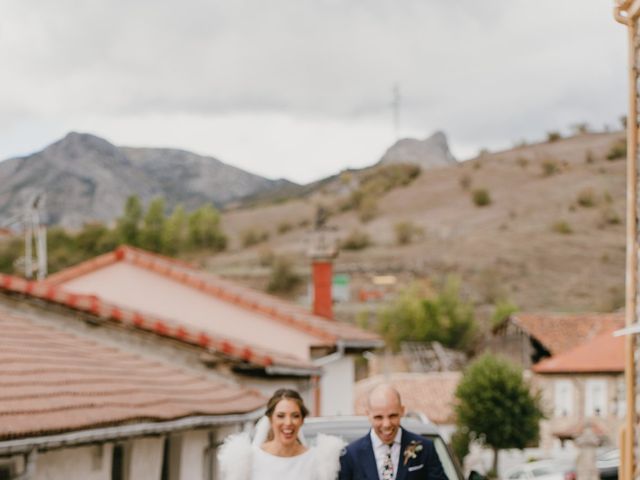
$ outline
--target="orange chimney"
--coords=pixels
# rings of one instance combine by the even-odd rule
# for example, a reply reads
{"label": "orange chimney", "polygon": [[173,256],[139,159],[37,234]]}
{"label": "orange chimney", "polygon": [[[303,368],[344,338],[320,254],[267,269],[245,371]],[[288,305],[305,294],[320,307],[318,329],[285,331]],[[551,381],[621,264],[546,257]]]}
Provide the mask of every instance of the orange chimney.
{"label": "orange chimney", "polygon": [[328,258],[315,258],[312,264],[313,286],[313,314],[330,319],[333,319],[332,304],[332,260]]}

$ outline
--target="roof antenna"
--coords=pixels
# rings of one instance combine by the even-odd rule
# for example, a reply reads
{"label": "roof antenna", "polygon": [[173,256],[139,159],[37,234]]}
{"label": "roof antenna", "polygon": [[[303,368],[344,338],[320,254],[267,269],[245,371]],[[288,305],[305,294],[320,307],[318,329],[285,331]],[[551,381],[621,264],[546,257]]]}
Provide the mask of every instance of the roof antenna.
{"label": "roof antenna", "polygon": [[[23,217],[25,241],[25,258],[24,263],[25,273],[25,277],[29,279],[33,278],[34,271],[37,272],[37,280],[43,280],[47,275],[47,245],[46,226],[43,222],[44,215],[45,193],[39,193],[34,196],[31,201],[27,202]],[[35,244],[35,267],[34,264],[34,242]]]}
{"label": "roof antenna", "polygon": [[400,120],[399,115],[400,117],[400,104],[401,100],[400,93],[400,88],[399,83],[396,82],[393,87],[393,100],[392,104],[393,108],[393,115],[394,129],[396,140],[399,140],[399,133],[400,125],[399,127]]}

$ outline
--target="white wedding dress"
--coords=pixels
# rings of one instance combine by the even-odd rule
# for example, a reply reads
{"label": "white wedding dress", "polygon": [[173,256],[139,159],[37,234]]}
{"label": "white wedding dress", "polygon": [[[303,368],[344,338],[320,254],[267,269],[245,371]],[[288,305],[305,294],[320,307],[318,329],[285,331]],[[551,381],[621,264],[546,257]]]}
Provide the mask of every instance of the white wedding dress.
{"label": "white wedding dress", "polygon": [[312,448],[299,455],[291,457],[282,457],[271,454],[256,446],[252,446],[253,452],[251,470],[251,480],[302,480],[311,479],[314,468],[314,459],[315,449]]}

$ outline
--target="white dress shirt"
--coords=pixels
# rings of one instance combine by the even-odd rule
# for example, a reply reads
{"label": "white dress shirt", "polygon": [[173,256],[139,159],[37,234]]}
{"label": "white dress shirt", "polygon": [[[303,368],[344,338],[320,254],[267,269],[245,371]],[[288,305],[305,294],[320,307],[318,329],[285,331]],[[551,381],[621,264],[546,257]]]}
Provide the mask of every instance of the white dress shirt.
{"label": "white dress shirt", "polygon": [[[370,435],[378,472],[379,478],[382,479],[382,474],[384,462],[389,447],[381,441],[372,428]],[[391,454],[394,470],[393,478],[397,478],[398,467],[400,458],[401,442],[402,430],[399,428],[393,442],[391,450]]]}

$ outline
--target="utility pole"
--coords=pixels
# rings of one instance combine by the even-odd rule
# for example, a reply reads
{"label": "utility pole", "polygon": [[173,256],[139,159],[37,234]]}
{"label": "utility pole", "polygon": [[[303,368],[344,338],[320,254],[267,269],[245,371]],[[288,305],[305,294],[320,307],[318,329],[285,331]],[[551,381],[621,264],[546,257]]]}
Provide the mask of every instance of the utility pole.
{"label": "utility pole", "polygon": [[401,137],[399,136],[400,124],[399,126],[400,120],[400,104],[401,100],[400,93],[400,88],[398,83],[395,83],[393,87],[393,103],[392,101],[393,111],[394,133],[397,141]]}
{"label": "utility pole", "polygon": [[[24,257],[23,262],[25,279],[32,279],[35,271],[38,280],[43,280],[47,275],[47,237],[46,226],[44,221],[44,212],[45,194],[37,194],[29,200],[26,204],[22,214],[17,215],[5,221],[0,223],[0,227],[10,227],[14,225],[18,225],[22,228],[22,232],[24,236]],[[35,265],[34,262],[34,248],[35,250]]]}
{"label": "utility pole", "polygon": [[620,456],[619,479],[624,480],[636,480],[640,478],[638,471],[638,436],[640,432],[637,421],[636,405],[638,404],[638,379],[636,373],[638,371],[639,353],[635,334],[640,333],[640,325],[638,321],[637,307],[639,303],[638,272],[638,186],[640,179],[638,175],[638,97],[640,93],[638,89],[640,62],[638,55],[640,51],[638,44],[640,40],[639,32],[640,2],[636,0],[615,0],[614,16],[617,21],[627,27],[628,37],[628,71],[629,103],[626,130],[627,134],[627,197],[626,226],[627,230],[626,247],[626,272],[625,329],[617,333],[625,335],[625,363],[626,415],[624,427],[620,435]]}

